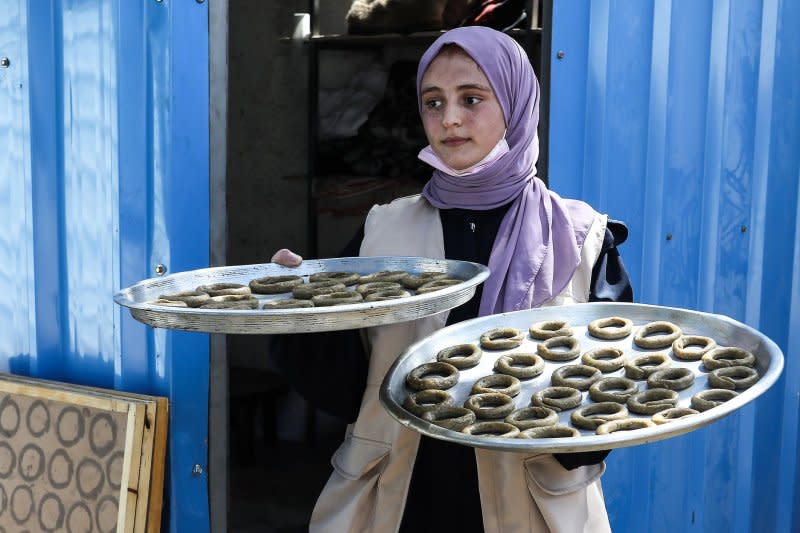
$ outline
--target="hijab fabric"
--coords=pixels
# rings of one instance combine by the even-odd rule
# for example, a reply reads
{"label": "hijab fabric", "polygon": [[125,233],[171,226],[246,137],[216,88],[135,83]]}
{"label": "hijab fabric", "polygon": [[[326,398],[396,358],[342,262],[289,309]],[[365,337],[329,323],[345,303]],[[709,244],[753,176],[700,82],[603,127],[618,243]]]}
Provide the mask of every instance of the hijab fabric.
{"label": "hijab fabric", "polygon": [[422,79],[429,65],[445,45],[456,45],[466,52],[486,75],[499,102],[506,121],[506,141],[510,151],[470,175],[455,176],[436,169],[421,193],[433,206],[442,209],[457,208],[475,210],[487,210],[511,204],[499,228],[489,260],[490,274],[483,287],[479,316],[536,307],[558,295],[569,283],[580,261],[580,251],[595,214],[593,209],[583,202],[563,200],[556,193],[549,191],[536,174],[535,166],[538,156],[539,85],[524,49],[508,35],[487,27],[469,26],[450,30],[437,39],[420,59],[417,76],[417,92],[419,101]]}

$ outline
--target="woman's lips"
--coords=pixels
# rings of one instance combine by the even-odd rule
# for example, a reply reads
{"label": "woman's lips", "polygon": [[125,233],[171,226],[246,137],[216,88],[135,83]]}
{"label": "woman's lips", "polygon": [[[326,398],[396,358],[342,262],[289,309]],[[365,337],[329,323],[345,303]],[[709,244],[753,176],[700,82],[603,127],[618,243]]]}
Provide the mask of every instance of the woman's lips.
{"label": "woman's lips", "polygon": [[468,140],[467,138],[457,137],[451,137],[443,140],[442,144],[449,147],[454,147],[459,146],[467,142]]}

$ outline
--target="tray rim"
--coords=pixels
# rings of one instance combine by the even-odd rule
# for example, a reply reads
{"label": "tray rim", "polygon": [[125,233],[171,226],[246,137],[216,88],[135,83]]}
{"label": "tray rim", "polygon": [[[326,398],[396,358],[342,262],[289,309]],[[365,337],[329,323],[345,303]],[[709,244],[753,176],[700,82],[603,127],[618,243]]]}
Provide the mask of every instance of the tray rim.
{"label": "tray rim", "polygon": [[[262,263],[208,267],[177,272],[163,276],[147,278],[116,292],[113,297],[115,303],[128,309],[135,319],[149,326],[182,331],[204,332],[203,330],[186,328],[157,326],[143,320],[136,313],[154,313],[178,317],[202,317],[208,319],[231,317],[241,319],[266,318],[265,323],[284,317],[288,319],[295,317],[323,319],[346,313],[373,310],[380,310],[387,312],[393,308],[407,307],[410,301],[418,305],[438,300],[444,300],[448,297],[464,291],[474,291],[477,286],[488,278],[490,271],[487,266],[474,262],[442,258],[440,259],[418,256],[351,256],[333,258],[307,259],[297,267],[289,267],[273,263]],[[251,269],[272,265],[281,272],[292,273],[305,266],[347,261],[363,261],[375,261],[412,262],[419,261],[468,265],[475,269],[477,273],[461,283],[432,292],[410,296],[415,300],[403,299],[359,303],[326,307],[286,309],[210,309],[171,307],[160,306],[145,302],[138,302],[129,296],[137,289],[144,289],[157,283],[161,284],[171,279],[178,279],[217,273]],[[399,321],[382,321],[378,324],[369,324],[369,326],[391,324]],[[453,307],[436,310],[433,314],[445,311]],[[417,318],[423,318],[430,315],[421,315]],[[325,270],[315,269],[313,273]],[[308,273],[296,275],[308,276]]]}
{"label": "tray rim", "polygon": [[446,429],[412,415],[393,399],[389,390],[389,383],[396,369],[404,359],[435,336],[441,335],[449,328],[467,328],[472,324],[487,320],[487,316],[470,319],[444,328],[412,344],[396,358],[384,377],[379,389],[379,400],[383,408],[400,424],[423,435],[476,448],[517,452],[562,453],[596,451],[628,447],[663,440],[699,429],[730,414],[761,396],[779,379],[784,367],[784,354],[775,342],[762,332],[729,316],[684,308],[623,302],[587,302],[566,304],[558,306],[514,311],[489,316],[504,316],[525,314],[547,309],[562,309],[577,306],[605,306],[631,307],[664,311],[686,312],[713,318],[749,332],[763,342],[769,354],[769,366],[759,380],[758,387],[754,386],[741,392],[734,398],[711,410],[703,412],[699,424],[697,418],[686,418],[649,428],[640,429],[628,434],[590,435],[573,438],[529,439],[505,438],[479,438]]}

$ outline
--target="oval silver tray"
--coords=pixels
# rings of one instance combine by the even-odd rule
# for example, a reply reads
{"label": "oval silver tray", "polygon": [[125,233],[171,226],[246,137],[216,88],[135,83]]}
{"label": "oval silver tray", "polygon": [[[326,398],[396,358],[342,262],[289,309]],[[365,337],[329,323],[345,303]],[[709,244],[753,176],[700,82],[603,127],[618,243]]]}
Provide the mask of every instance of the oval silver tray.
{"label": "oval silver tray", "polygon": [[[424,435],[469,446],[499,450],[551,453],[603,450],[642,444],[672,437],[697,429],[733,412],[764,393],[778,378],[783,367],[783,355],[778,346],[759,331],[725,316],[682,309],[640,304],[616,303],[586,303],[526,310],[483,317],[448,326],[409,347],[395,362],[386,375],[379,392],[381,402],[391,415],[403,425]],[[418,365],[435,360],[438,351],[453,344],[477,343],[481,334],[495,327],[514,327],[526,332],[526,339],[521,346],[512,350],[484,350],[479,366],[461,371],[459,381],[450,391],[457,405],[463,405],[473,383],[479,378],[493,373],[494,361],[501,355],[513,352],[536,352],[536,340],[527,335],[528,327],[535,322],[560,319],[568,321],[580,343],[581,353],[596,346],[615,346],[623,349],[628,357],[649,353],[666,352],[671,356],[672,365],[691,368],[695,376],[695,385],[679,393],[679,407],[689,407],[691,396],[707,387],[707,373],[700,361],[682,361],[672,357],[670,350],[644,350],[633,345],[633,336],[640,327],[651,321],[662,320],[673,322],[682,328],[683,334],[704,335],[715,339],[718,345],[740,347],[750,351],[756,356],[756,368],[760,377],[757,383],[734,398],[710,410],[654,427],[602,435],[581,428],[579,437],[569,438],[534,439],[483,437],[469,435],[436,426],[414,415],[402,407],[403,400],[411,391],[405,384],[406,375]],[[634,322],[633,332],[627,338],[615,341],[605,341],[588,336],[587,325],[593,320],[609,316],[627,317]],[[517,408],[528,406],[533,393],[549,385],[552,372],[562,364],[581,364],[580,358],[563,363],[546,361],[545,371],[536,378],[522,381],[522,390],[514,399]],[[574,410],[559,413],[559,424],[571,426],[570,415]],[[624,376],[624,368],[603,376]],[[584,391],[581,407],[592,403]],[[647,387],[641,379],[637,384],[642,391]],[[635,418],[650,418],[645,415],[630,414]]]}
{"label": "oval silver tray", "polygon": [[[352,257],[332,259],[306,260],[298,267],[292,268],[271,263],[252,265],[218,267],[189,271],[145,280],[118,292],[114,297],[115,302],[128,308],[135,319],[153,327],[212,333],[253,334],[303,333],[360,328],[413,320],[451,309],[468,301],[474,293],[477,286],[487,278],[490,270],[484,265],[462,261],[429,259],[417,257]],[[411,273],[432,272],[444,272],[464,282],[437,291],[394,300],[315,308],[255,310],[234,310],[166,307],[148,303],[165,294],[194,289],[200,285],[224,282],[246,284],[253,279],[268,276],[295,275],[306,276],[320,272],[346,271],[367,274],[385,270],[403,270]],[[277,295],[252,295],[264,301],[291,297],[291,293]]]}

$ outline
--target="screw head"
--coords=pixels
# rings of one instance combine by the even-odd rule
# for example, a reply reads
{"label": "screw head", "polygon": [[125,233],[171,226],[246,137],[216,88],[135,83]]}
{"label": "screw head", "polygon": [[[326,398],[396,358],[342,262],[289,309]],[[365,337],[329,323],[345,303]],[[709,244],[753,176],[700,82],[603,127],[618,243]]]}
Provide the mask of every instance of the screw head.
{"label": "screw head", "polygon": [[158,263],[155,267],[155,273],[160,276],[166,273],[167,269],[165,265]]}
{"label": "screw head", "polygon": [[196,477],[196,476],[200,476],[203,472],[203,467],[199,464],[194,464],[192,470],[192,475]]}
{"label": "screw head", "polygon": [[673,237],[672,233],[668,233],[666,236],[666,240],[671,241]]}
{"label": "screw head", "polygon": [[4,58],[0,58],[0,67],[4,68],[8,68],[10,65],[10,61],[8,57],[2,57]]}
{"label": "screw head", "polygon": [[743,233],[747,232],[748,229],[746,225],[742,225],[740,229],[741,233]]}
{"label": "screw head", "polygon": [[562,59],[566,56],[565,51],[561,50],[559,50],[556,55],[557,59],[561,60]]}

